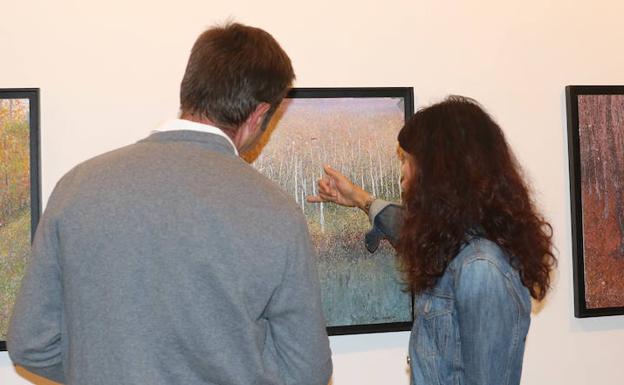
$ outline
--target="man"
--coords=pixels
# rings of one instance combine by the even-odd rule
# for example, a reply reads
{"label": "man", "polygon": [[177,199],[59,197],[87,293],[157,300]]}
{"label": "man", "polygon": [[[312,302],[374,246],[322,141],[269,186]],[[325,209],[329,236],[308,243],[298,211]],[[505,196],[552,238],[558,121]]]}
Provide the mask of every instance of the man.
{"label": "man", "polygon": [[181,119],[169,121],[145,140],[84,162],[62,178],[51,196],[36,233],[33,256],[15,306],[9,332],[8,349],[14,362],[44,377],[70,384],[187,384],[267,384],[326,384],[331,374],[330,351],[320,304],[319,288],[305,219],[295,203],[237,155],[252,147],[276,106],[280,103],[295,76],[288,56],[267,32],[235,23],[206,30],[194,45],[181,87]]}

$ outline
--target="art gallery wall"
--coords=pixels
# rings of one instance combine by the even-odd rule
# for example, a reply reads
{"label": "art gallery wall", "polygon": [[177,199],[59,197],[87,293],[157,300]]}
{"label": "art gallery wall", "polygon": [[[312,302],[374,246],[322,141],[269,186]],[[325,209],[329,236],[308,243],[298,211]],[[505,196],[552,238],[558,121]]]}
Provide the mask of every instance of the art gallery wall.
{"label": "art gallery wall", "polygon": [[[298,87],[383,86],[414,86],[417,108],[451,93],[471,96],[483,103],[498,120],[533,186],[538,204],[552,224],[560,264],[553,291],[543,307],[533,318],[525,355],[523,384],[621,384],[624,377],[624,316],[578,320],[573,317],[571,246],[564,86],[568,84],[624,84],[624,31],[621,27],[624,1],[534,0],[510,2],[492,0],[436,1],[432,0],[340,1],[318,0],[314,2],[217,0],[136,1],[3,1],[0,19],[0,87],[41,87],[42,177],[44,203],[59,178],[76,164],[92,156],[135,141],[147,135],[161,120],[177,115],[178,88],[191,44],[203,28],[229,17],[270,30],[293,59]],[[406,360],[408,333],[331,337],[335,369],[333,385],[408,384]],[[0,383],[8,385],[29,384],[12,366],[5,351],[0,354]]]}

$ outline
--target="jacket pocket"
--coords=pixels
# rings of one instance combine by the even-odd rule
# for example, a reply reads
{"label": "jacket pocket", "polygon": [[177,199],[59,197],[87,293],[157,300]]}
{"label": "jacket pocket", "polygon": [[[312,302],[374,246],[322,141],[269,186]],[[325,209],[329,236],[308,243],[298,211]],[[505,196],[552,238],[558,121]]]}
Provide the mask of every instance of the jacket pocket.
{"label": "jacket pocket", "polygon": [[422,354],[429,356],[446,357],[449,352],[449,338],[451,334],[453,326],[452,318],[453,306],[453,298],[433,293],[424,293],[419,296],[416,305],[416,311],[418,343],[417,350]]}

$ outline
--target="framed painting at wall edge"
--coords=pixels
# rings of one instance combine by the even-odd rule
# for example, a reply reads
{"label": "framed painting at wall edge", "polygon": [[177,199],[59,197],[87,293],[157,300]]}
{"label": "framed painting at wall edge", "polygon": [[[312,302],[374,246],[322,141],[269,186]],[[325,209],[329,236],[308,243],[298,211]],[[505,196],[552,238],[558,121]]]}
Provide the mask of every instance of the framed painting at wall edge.
{"label": "framed painting at wall edge", "polygon": [[572,229],[573,233],[574,303],[575,317],[580,318],[624,314],[624,282],[621,278],[624,271],[624,86],[602,86],[574,85],[566,87],[566,94]]}
{"label": "framed painting at wall edge", "polygon": [[400,167],[396,155],[398,133],[407,118],[413,114],[413,88],[394,87],[390,88],[298,88],[292,89],[277,110],[256,150],[248,158],[255,168],[278,184],[301,208],[308,222],[312,241],[317,253],[317,266],[320,279],[323,307],[330,335],[400,331],[410,330],[413,319],[413,297],[403,291],[404,286],[397,268],[395,253],[388,243],[384,244],[372,255],[364,247],[364,235],[370,226],[367,216],[358,209],[341,207],[331,204],[312,204],[306,202],[306,196],[316,194],[316,181],[323,176],[323,164],[329,164],[378,197],[392,201],[400,200]]}
{"label": "framed painting at wall edge", "polygon": [[8,322],[17,291],[19,287],[30,251],[32,237],[40,216],[41,208],[40,172],[39,89],[32,88],[22,89],[0,89],[0,266],[0,350],[6,350],[6,337]]}

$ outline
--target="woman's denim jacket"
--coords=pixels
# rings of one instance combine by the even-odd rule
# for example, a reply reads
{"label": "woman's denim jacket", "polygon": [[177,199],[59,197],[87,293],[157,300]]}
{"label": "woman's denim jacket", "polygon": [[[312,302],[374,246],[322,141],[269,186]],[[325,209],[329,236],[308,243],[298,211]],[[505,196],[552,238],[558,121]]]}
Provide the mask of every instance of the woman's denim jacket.
{"label": "woman's denim jacket", "polygon": [[[477,236],[467,236],[466,241],[435,286],[415,297],[414,320],[409,346],[412,385],[504,385],[520,383],[525,340],[529,328],[531,304],[528,290],[522,283],[516,270],[510,265],[508,256],[495,243]],[[366,236],[366,247],[372,252],[376,249],[381,239],[386,238],[392,243],[396,242],[403,216],[401,206],[376,200],[371,209],[373,228]]]}

